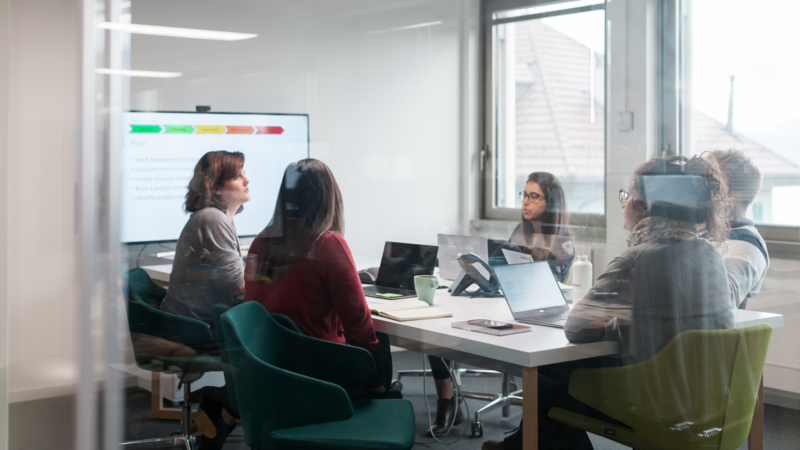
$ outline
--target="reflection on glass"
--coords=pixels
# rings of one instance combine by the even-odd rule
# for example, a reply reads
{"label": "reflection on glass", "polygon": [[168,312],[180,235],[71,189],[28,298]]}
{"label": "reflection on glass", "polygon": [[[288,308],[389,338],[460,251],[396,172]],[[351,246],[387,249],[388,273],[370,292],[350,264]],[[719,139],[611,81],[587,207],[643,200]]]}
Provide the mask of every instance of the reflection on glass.
{"label": "reflection on glass", "polygon": [[758,223],[784,225],[800,225],[800,210],[796,206],[800,190],[800,110],[796,107],[800,101],[800,88],[795,77],[800,70],[800,59],[786,56],[796,53],[796,43],[800,41],[800,32],[794,20],[800,13],[800,3],[792,0],[769,0],[758,3],[758,8],[732,6],[730,2],[722,0],[703,0],[688,3],[689,37],[686,41],[690,67],[685,82],[690,93],[688,119],[683,128],[689,128],[687,154],[700,154],[705,151],[735,149],[742,150],[763,173],[763,187],[748,211],[748,217]]}
{"label": "reflection on glass", "polygon": [[605,62],[604,11],[600,10],[574,14],[496,25],[494,29],[494,60],[497,164],[495,206],[503,208],[520,208],[518,192],[522,192],[528,173],[545,170],[561,179],[572,212],[604,213],[604,80]]}

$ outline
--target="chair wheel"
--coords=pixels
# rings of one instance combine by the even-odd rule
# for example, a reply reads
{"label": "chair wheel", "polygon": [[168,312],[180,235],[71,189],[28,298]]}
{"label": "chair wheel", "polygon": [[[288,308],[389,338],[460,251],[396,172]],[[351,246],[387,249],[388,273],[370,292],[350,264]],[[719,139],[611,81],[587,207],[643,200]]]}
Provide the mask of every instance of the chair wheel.
{"label": "chair wheel", "polygon": [[476,422],[471,424],[471,433],[472,437],[483,437],[483,426],[481,422]]}
{"label": "chair wheel", "polygon": [[401,392],[403,388],[403,386],[401,382],[399,381],[395,381],[391,383],[390,389],[394,391]]}

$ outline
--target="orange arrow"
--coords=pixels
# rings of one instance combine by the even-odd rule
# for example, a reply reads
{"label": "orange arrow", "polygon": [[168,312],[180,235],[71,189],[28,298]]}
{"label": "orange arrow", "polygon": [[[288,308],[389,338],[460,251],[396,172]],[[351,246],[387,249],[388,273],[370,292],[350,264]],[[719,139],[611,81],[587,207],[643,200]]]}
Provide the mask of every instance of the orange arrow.
{"label": "orange arrow", "polygon": [[250,126],[226,126],[227,130],[226,134],[252,134],[256,131],[254,127]]}

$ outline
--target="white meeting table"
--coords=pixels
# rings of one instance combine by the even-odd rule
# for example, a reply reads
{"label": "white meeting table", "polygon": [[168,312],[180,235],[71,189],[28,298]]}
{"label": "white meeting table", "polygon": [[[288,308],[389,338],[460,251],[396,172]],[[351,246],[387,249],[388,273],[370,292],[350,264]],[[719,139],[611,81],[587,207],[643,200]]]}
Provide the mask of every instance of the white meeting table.
{"label": "white meeting table", "polygon": [[[523,449],[538,449],[538,366],[614,354],[618,350],[615,342],[600,342],[588,344],[572,344],[567,341],[563,329],[530,325],[532,331],[508,336],[495,336],[452,328],[451,322],[478,319],[492,319],[507,322],[514,322],[504,298],[481,298],[453,297],[448,294],[446,289],[439,289],[435,295],[433,307],[450,312],[454,315],[448,318],[401,322],[373,315],[375,330],[389,335],[391,344],[398,347],[522,377],[523,401]],[[775,328],[783,327],[783,315],[741,310],[734,310],[735,328],[744,328],[765,322]],[[763,380],[749,440],[749,450],[763,449]],[[368,302],[375,301],[368,297]]]}
{"label": "white meeting table", "polygon": [[[567,341],[563,329],[542,326],[530,325],[532,331],[508,336],[495,336],[452,328],[451,322],[475,319],[492,319],[507,322],[514,322],[504,298],[469,298],[465,296],[453,297],[444,289],[438,289],[432,306],[452,313],[454,317],[401,322],[373,315],[376,331],[387,333],[392,345],[414,351],[522,377],[523,401],[523,449],[534,450],[538,448],[538,366],[614,354],[618,350],[615,342],[601,342],[586,344],[572,344]],[[744,310],[734,310],[735,328],[743,328],[764,323],[776,328],[783,327],[783,315]],[[748,443],[749,450],[763,450],[763,381],[763,377]],[[171,264],[141,267],[155,280],[168,284]],[[358,270],[379,265],[378,259],[354,257]],[[368,302],[387,303],[391,301],[367,297]],[[442,280],[442,284],[449,285],[450,281]]]}

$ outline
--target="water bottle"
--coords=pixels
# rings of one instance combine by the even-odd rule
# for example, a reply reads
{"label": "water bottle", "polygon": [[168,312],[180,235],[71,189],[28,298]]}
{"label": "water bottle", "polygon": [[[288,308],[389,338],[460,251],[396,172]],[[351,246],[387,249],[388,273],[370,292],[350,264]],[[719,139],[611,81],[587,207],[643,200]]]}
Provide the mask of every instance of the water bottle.
{"label": "water bottle", "polygon": [[577,255],[577,261],[572,264],[572,273],[571,277],[573,290],[572,291],[572,298],[574,304],[579,301],[588,293],[592,286],[593,277],[592,276],[592,264],[588,261],[588,257],[585,255]]}

